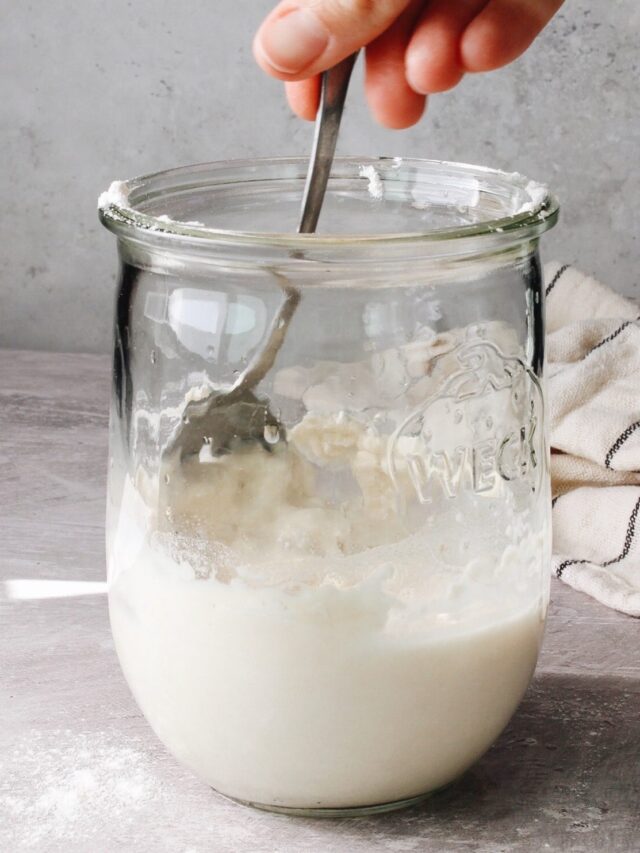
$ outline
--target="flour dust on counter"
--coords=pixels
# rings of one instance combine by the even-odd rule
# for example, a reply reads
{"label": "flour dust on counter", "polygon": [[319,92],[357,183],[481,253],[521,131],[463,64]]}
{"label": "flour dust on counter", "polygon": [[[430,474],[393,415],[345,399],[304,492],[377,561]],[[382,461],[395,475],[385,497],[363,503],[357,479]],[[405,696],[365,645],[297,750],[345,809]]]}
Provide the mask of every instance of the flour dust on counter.
{"label": "flour dust on counter", "polygon": [[15,741],[0,763],[0,825],[5,827],[0,836],[7,852],[24,849],[43,850],[43,845],[76,838],[98,850],[103,831],[116,821],[125,829],[137,820],[140,812],[160,806],[172,793],[154,771],[152,760],[145,745],[114,732],[77,733],[70,730],[56,730],[44,732],[36,731]]}

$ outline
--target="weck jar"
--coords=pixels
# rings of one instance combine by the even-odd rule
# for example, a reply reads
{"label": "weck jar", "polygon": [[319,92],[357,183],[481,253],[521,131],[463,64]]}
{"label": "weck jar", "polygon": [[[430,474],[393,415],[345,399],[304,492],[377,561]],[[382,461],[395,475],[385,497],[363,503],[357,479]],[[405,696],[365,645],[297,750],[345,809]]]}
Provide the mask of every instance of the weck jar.
{"label": "weck jar", "polygon": [[239,161],[182,168],[112,185],[100,200],[101,221],[117,236],[120,262],[116,312],[107,527],[109,605],[113,634],[123,672],[146,718],[169,750],[219,792],[245,803],[278,811],[308,814],[359,814],[408,805],[463,773],[499,736],[523,695],[536,664],[547,608],[549,568],[549,484],[543,391],[543,284],[538,249],[539,237],[557,221],[558,205],[544,188],[517,175],[461,164],[416,160],[336,159],[317,235],[295,234],[307,163],[297,159]]}

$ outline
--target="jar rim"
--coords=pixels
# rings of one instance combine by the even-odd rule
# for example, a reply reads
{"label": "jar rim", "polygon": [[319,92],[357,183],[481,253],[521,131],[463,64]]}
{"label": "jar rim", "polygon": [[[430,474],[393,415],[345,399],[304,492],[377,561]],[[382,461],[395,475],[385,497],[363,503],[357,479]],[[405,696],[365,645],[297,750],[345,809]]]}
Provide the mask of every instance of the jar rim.
{"label": "jar rim", "polygon": [[538,237],[556,223],[560,204],[545,186],[529,180],[517,172],[512,173],[482,166],[430,159],[387,157],[351,157],[335,157],[334,167],[356,170],[364,178],[363,171],[372,167],[379,171],[383,180],[394,170],[405,167],[450,177],[455,175],[510,189],[525,199],[518,209],[507,215],[474,223],[417,231],[365,234],[299,234],[295,232],[274,232],[225,229],[153,215],[138,208],[142,203],[178,192],[196,191],[206,186],[212,188],[259,180],[257,173],[290,169],[292,173],[281,177],[305,177],[308,160],[302,157],[239,159],[191,165],[152,173],[125,181],[116,181],[99,197],[98,206],[101,222],[116,235],[142,241],[179,241],[202,249],[215,244],[237,249],[271,247],[294,252],[307,249],[335,247],[344,250],[409,244],[415,248],[437,243],[442,250],[445,244],[491,235],[509,243]]}

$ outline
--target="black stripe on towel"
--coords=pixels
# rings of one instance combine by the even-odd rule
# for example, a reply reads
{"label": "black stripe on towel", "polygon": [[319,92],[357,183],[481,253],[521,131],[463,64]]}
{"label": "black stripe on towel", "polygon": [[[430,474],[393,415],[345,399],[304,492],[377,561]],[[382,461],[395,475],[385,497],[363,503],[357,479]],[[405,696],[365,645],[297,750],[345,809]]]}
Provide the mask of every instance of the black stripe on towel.
{"label": "black stripe on towel", "polygon": [[[620,562],[628,556],[634,539],[638,514],[640,511],[640,497],[634,507],[630,516],[625,536],[624,545],[620,554],[616,557],[603,563],[602,566],[606,567]],[[558,567],[556,571],[556,577],[561,578],[564,571],[569,565],[584,564],[591,561],[584,559],[570,559],[562,562]]]}
{"label": "black stripe on towel", "polygon": [[620,554],[615,558],[604,563],[603,566],[609,566],[622,561],[628,554],[631,548],[635,533],[637,517],[640,510],[640,497],[635,505],[630,517],[626,533],[624,546]]}
{"label": "black stripe on towel", "polygon": [[616,330],[596,344],[589,350],[587,352],[584,357],[585,358],[598,349],[614,340],[627,328],[632,324],[632,321],[628,320],[622,323]]}
{"label": "black stripe on towel", "polygon": [[583,559],[580,560],[576,559],[570,559],[562,562],[558,567],[556,571],[556,577],[561,578],[564,571],[568,566],[578,564],[584,564],[590,561]]}
{"label": "black stripe on towel", "polygon": [[607,469],[611,469],[611,462],[613,457],[618,451],[630,436],[634,433],[636,429],[640,428],[640,420],[635,422],[625,429],[624,431],[618,438],[606,454],[605,462],[605,466]]}
{"label": "black stripe on towel", "polygon": [[565,264],[557,271],[552,280],[547,287],[545,292],[545,296],[549,297],[549,295],[565,272],[570,268],[570,264]]}

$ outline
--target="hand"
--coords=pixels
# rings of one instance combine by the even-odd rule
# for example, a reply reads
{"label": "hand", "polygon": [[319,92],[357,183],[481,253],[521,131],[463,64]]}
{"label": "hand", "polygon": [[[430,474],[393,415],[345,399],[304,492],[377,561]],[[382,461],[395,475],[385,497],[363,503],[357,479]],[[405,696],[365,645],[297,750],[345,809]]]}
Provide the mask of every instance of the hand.
{"label": "hand", "polygon": [[382,124],[391,128],[405,128],[416,123],[424,112],[426,95],[451,89],[468,73],[492,70],[508,64],[524,52],[562,4],[563,0],[282,0],[262,24],[254,40],[254,54],[262,69],[285,83],[289,103],[296,114],[308,120],[314,120],[319,100],[319,74],[359,48],[366,46],[366,94],[373,115]]}

